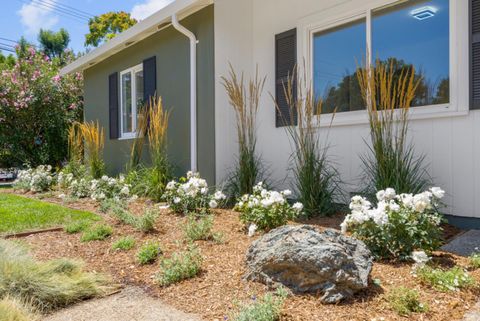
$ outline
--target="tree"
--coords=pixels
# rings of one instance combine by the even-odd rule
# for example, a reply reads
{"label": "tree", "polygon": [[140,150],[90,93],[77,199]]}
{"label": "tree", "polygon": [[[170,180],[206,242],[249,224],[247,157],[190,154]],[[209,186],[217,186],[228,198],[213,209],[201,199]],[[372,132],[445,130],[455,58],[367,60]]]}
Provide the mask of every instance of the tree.
{"label": "tree", "polygon": [[12,68],[15,64],[16,61],[14,56],[11,54],[10,54],[7,56],[5,56],[1,51],[0,54],[0,70]]}
{"label": "tree", "polygon": [[136,24],[138,21],[131,17],[129,13],[122,11],[118,12],[109,12],[93,18],[89,19],[89,33],[86,35],[85,46],[89,46],[90,45],[96,47],[102,43],[102,42],[107,41],[113,38],[118,34],[126,30]]}
{"label": "tree", "polygon": [[40,44],[41,49],[45,55],[47,55],[50,59],[59,58],[62,60],[65,51],[70,41],[70,37],[68,32],[65,29],[61,28],[58,32],[54,32],[50,30],[41,29],[38,36],[38,40]]}

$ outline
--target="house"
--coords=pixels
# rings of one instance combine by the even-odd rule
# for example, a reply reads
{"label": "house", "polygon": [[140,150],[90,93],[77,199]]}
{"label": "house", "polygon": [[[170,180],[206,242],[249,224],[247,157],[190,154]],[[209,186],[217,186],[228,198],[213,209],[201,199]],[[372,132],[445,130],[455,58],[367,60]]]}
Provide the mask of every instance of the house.
{"label": "house", "polygon": [[[480,103],[480,0],[427,0],[423,1],[365,0],[177,0],[128,30],[64,68],[61,73],[83,72],[85,79],[85,120],[99,120],[109,133],[105,146],[105,159],[111,171],[122,171],[127,161],[135,122],[136,102],[155,93],[163,97],[165,105],[173,108],[169,134],[169,152],[180,173],[195,168],[212,183],[221,183],[234,163],[237,150],[234,113],[219,79],[228,74],[229,63],[249,77],[258,65],[259,73],[268,76],[258,118],[258,150],[271,169],[272,177],[288,186],[287,174],[291,149],[281,116],[286,110],[275,110],[271,95],[281,97],[282,82],[296,63],[304,65],[314,84],[315,93],[325,99],[325,112],[319,123],[319,131],[328,133],[331,154],[349,193],[359,191],[361,168],[360,155],[365,152],[369,133],[367,115],[363,108],[353,74],[359,61],[363,59],[396,59],[399,63],[412,64],[422,76],[422,84],[411,112],[410,135],[417,149],[425,154],[429,172],[435,183],[447,191],[447,212],[453,222],[460,225],[480,227]],[[327,114],[334,105],[338,111],[333,119]]]}

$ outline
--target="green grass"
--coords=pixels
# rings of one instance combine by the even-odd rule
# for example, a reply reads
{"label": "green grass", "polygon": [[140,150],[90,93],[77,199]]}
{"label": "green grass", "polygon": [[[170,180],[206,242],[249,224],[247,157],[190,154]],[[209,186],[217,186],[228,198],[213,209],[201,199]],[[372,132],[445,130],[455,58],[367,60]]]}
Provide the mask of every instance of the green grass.
{"label": "green grass", "polygon": [[113,230],[111,226],[103,224],[101,224],[92,227],[84,232],[82,235],[81,240],[83,242],[98,241],[102,241],[109,237],[113,234]]}
{"label": "green grass", "polygon": [[90,212],[70,209],[62,206],[41,201],[10,194],[4,194],[0,193],[0,233],[11,233],[57,226],[62,226],[77,221],[95,221],[100,219],[100,217]]}
{"label": "green grass", "polygon": [[132,249],[135,245],[136,242],[134,238],[130,236],[126,236],[119,239],[112,244],[112,249],[115,250],[121,250],[126,251]]}
{"label": "green grass", "polygon": [[69,223],[69,224],[65,226],[65,232],[69,234],[75,234],[81,232],[83,232],[89,228],[90,224],[90,222],[86,221],[74,221],[76,222]]}

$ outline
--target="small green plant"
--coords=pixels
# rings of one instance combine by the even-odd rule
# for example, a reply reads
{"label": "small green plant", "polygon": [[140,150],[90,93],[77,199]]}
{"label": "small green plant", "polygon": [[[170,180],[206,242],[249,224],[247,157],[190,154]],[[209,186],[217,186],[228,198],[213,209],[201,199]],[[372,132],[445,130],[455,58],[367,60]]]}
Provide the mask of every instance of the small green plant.
{"label": "small green plant", "polygon": [[408,316],[412,313],[423,313],[428,311],[428,306],[421,302],[419,292],[416,290],[407,288],[402,286],[392,289],[387,297],[387,300],[391,308],[401,316]]}
{"label": "small green plant", "polygon": [[274,294],[270,293],[259,299],[252,297],[252,303],[242,305],[237,313],[234,314],[231,319],[234,321],[277,321],[280,319],[281,311],[282,307],[287,296],[286,290],[280,287]]}
{"label": "small green plant", "polygon": [[98,241],[102,241],[104,240],[113,234],[113,230],[111,226],[103,224],[99,224],[101,225],[96,225],[85,231],[82,236],[81,239],[82,242]]}
{"label": "small green plant", "polygon": [[112,249],[115,250],[121,250],[126,251],[132,249],[135,245],[136,242],[134,238],[130,236],[126,236],[119,239],[112,244]]}
{"label": "small green plant", "polygon": [[470,266],[475,269],[476,269],[480,268],[480,253],[474,253],[469,257],[470,261]]}
{"label": "small green plant", "polygon": [[139,250],[136,256],[138,263],[142,265],[149,264],[150,264],[156,261],[157,257],[161,254],[160,244],[156,242],[150,241],[146,243],[139,249]]}
{"label": "small green plant", "polygon": [[73,222],[65,226],[65,232],[69,234],[75,234],[81,232],[83,232],[90,227],[90,223],[86,221],[79,221],[77,222]]}
{"label": "small green plant", "polygon": [[213,232],[212,230],[213,224],[213,216],[209,215],[202,217],[197,218],[193,215],[190,215],[187,220],[184,230],[185,236],[188,241],[192,242],[200,240],[208,241],[211,240],[221,243],[222,239],[222,234]]}
{"label": "small green plant", "polygon": [[150,208],[146,209],[145,213],[141,216],[137,216],[130,213],[125,207],[121,206],[113,205],[112,208],[112,212],[115,217],[124,223],[129,225],[145,233],[153,231],[155,228],[155,222],[158,216],[158,211]]}
{"label": "small green plant", "polygon": [[198,274],[201,269],[201,265],[203,260],[201,255],[197,248],[191,247],[187,251],[179,253],[174,253],[171,258],[162,260],[161,264],[161,270],[157,277],[158,283],[162,286],[168,286],[170,285],[186,279],[192,278]]}
{"label": "small green plant", "polygon": [[475,281],[466,271],[459,267],[454,267],[450,269],[446,270],[438,268],[433,268],[429,266],[425,266],[416,270],[416,273],[421,281],[426,284],[438,290],[443,292],[454,291],[458,291],[465,288],[469,288],[475,286]]}

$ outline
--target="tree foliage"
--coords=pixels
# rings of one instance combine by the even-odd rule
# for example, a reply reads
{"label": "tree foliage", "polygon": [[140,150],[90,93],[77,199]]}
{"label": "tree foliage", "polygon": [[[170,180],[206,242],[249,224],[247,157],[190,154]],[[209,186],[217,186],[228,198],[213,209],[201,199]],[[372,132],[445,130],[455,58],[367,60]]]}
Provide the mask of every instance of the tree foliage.
{"label": "tree foliage", "polygon": [[[75,121],[80,120],[83,108],[82,85],[82,74],[75,74],[64,76],[58,74],[61,65],[60,58],[51,59],[42,52],[30,47],[23,49],[20,45],[17,50],[17,61],[12,68],[1,71],[0,84],[0,166],[19,166],[26,164],[33,166],[44,164],[57,165],[67,158],[68,127]],[[67,62],[74,56],[70,53],[65,58]]]}
{"label": "tree foliage", "polygon": [[86,36],[85,43],[85,47],[90,45],[96,47],[102,43],[102,42],[107,41],[113,38],[118,34],[126,30],[136,24],[138,21],[131,17],[129,13],[122,11],[117,12],[109,12],[93,18],[89,19],[89,32]]}
{"label": "tree foliage", "polygon": [[70,41],[70,37],[68,32],[62,27],[58,32],[54,32],[50,30],[41,29],[38,36],[38,40],[40,44],[42,50],[50,59],[57,58],[63,58],[64,55]]}
{"label": "tree foliage", "polygon": [[14,56],[11,54],[10,54],[7,56],[5,56],[1,51],[0,53],[0,70],[8,69],[12,68],[15,64],[16,60]]}

